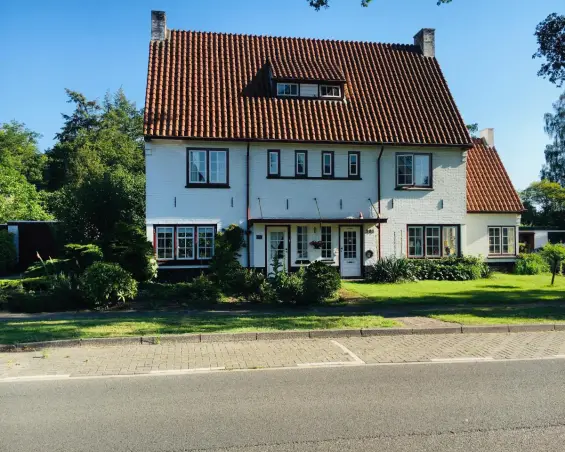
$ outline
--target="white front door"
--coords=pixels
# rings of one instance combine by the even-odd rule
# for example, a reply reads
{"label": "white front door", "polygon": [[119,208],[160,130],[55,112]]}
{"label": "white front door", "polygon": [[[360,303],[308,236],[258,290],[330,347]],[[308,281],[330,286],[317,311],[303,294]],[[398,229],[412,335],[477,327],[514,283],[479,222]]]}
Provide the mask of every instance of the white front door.
{"label": "white front door", "polygon": [[360,229],[357,227],[341,227],[341,238],[340,263],[341,276],[346,278],[361,277],[360,260]]}
{"label": "white front door", "polygon": [[287,253],[288,251],[287,246],[288,242],[287,235],[287,227],[268,227],[267,252],[267,263],[268,275],[271,275],[275,270],[273,266],[278,257],[278,271],[288,271],[287,264]]}

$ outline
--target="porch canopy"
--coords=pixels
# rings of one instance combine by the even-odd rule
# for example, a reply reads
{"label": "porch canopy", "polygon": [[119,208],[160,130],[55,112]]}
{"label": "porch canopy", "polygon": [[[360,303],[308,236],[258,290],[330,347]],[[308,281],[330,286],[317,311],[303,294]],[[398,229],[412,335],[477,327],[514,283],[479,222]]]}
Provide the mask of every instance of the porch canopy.
{"label": "porch canopy", "polygon": [[332,223],[345,225],[354,224],[352,225],[363,224],[372,224],[387,223],[387,218],[253,218],[248,221],[249,225],[258,224],[307,224]]}

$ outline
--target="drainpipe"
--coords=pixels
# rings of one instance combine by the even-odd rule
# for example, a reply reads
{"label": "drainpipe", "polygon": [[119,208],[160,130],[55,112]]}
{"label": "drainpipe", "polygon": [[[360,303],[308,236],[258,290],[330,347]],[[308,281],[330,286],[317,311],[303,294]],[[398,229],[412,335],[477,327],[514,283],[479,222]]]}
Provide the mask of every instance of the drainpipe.
{"label": "drainpipe", "polygon": [[247,268],[251,268],[250,261],[250,245],[251,229],[249,225],[250,217],[250,143],[248,140],[247,144],[246,159],[246,226],[247,244],[246,248],[247,264]]}
{"label": "drainpipe", "polygon": [[[380,219],[381,213],[381,166],[380,164],[382,155],[384,151],[384,144],[380,151],[377,162],[377,182],[378,198],[377,196],[378,204],[378,214]],[[378,234],[379,246],[378,251],[378,255],[379,261],[381,258],[382,249],[381,240],[381,223],[377,223]]]}

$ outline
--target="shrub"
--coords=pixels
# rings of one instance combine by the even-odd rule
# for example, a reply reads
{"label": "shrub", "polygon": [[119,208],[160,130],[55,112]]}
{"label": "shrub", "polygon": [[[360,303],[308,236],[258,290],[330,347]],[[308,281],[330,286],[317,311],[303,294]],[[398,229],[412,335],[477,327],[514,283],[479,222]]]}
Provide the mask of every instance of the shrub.
{"label": "shrub", "polygon": [[520,254],[516,262],[514,272],[519,275],[535,275],[550,271],[549,265],[542,255],[538,253],[533,253],[529,254]]}
{"label": "shrub", "polygon": [[274,289],[279,300],[284,303],[300,303],[303,297],[304,287],[304,277],[305,271],[303,267],[298,272],[294,273],[278,272],[272,277],[270,281]]}
{"label": "shrub", "polygon": [[243,268],[238,261],[240,249],[245,246],[244,236],[244,232],[241,227],[232,224],[227,228],[216,234],[214,249],[214,255],[210,261],[209,268],[212,279],[218,284],[225,293],[234,295],[239,294],[244,290],[243,283],[245,279],[243,272]]}
{"label": "shrub", "polygon": [[87,268],[80,278],[80,289],[82,294],[90,307],[97,309],[104,309],[109,307],[118,303],[124,303],[134,298],[137,294],[137,283],[128,272],[115,263],[96,262]]}
{"label": "shrub", "polygon": [[76,269],[75,264],[69,259],[55,259],[51,258],[46,261],[37,262],[28,267],[24,274],[25,278],[32,278],[43,277],[60,273],[71,273]]}
{"label": "shrub", "polygon": [[551,284],[554,285],[555,275],[560,271],[562,263],[565,261],[565,245],[561,244],[555,244],[547,243],[542,249],[541,253],[544,258],[548,263],[550,267],[552,273],[552,277]]}
{"label": "shrub", "polygon": [[221,294],[219,288],[215,282],[205,275],[201,274],[201,275],[193,279],[189,285],[189,289],[187,293],[188,297],[187,301],[196,306],[214,304],[219,302]]}
{"label": "shrub", "polygon": [[6,230],[0,230],[0,274],[4,274],[13,268],[16,263],[17,255],[16,248],[14,242],[14,235]]}
{"label": "shrub", "polygon": [[241,295],[249,301],[253,303],[272,303],[277,301],[277,295],[272,285],[263,273],[252,269],[243,269],[241,276]]}
{"label": "shrub", "polygon": [[75,266],[74,271],[77,273],[81,273],[89,266],[96,262],[102,261],[104,257],[103,253],[100,247],[94,244],[88,244],[84,245],[80,244],[68,244],[64,246],[64,254]]}
{"label": "shrub", "polygon": [[303,280],[303,295],[299,301],[300,304],[307,304],[321,302],[333,296],[341,286],[341,280],[338,271],[333,267],[327,265],[320,261],[315,261],[305,268]]}
{"label": "shrub", "polygon": [[[407,259],[392,257],[387,257],[379,260],[371,267],[367,270],[367,279],[372,282],[379,283],[395,283],[414,279],[412,272],[412,267]],[[421,269],[422,273],[427,272],[423,264]]]}

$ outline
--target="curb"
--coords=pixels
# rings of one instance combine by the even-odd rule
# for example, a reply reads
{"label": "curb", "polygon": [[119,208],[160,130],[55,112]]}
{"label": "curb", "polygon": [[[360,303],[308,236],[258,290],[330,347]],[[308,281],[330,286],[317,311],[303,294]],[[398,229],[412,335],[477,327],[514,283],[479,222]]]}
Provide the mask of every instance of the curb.
{"label": "curb", "polygon": [[31,351],[43,348],[133,345],[153,345],[179,343],[201,343],[296,339],[314,339],[325,338],[418,335],[471,334],[484,333],[507,333],[565,331],[565,324],[513,324],[509,325],[471,325],[425,328],[387,328],[349,329],[307,330],[297,331],[293,330],[268,332],[228,333],[176,334],[157,336],[141,336],[106,338],[73,339],[22,343],[17,343],[12,345],[0,344],[0,352],[12,352]]}

